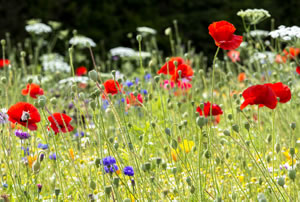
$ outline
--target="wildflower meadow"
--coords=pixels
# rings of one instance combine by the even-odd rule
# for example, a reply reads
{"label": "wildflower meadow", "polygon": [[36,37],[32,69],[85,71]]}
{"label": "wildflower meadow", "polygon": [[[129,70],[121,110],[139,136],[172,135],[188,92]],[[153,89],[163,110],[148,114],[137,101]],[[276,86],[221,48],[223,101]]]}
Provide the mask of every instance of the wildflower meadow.
{"label": "wildflower meadow", "polygon": [[[150,27],[141,26],[136,29],[137,35],[129,37],[138,43],[138,47],[116,47],[107,52],[95,52],[94,48],[101,45],[90,38],[80,34],[80,30],[67,31],[62,23],[54,21],[44,22],[38,19],[29,20],[24,28],[30,37],[16,45],[12,43],[13,33],[8,34],[1,41],[0,80],[0,125],[1,129],[0,150],[0,201],[203,201],[294,201],[300,201],[300,107],[300,26],[276,25],[269,12],[263,9],[240,10],[235,17],[242,21],[244,29],[237,29],[227,18],[207,25],[207,34],[216,53],[211,60],[202,52],[196,52],[192,44],[180,38],[184,31],[180,29],[176,20],[161,33]],[[161,34],[170,45],[170,55],[165,55],[158,45],[155,38]],[[259,30],[261,21],[269,22],[271,30]],[[58,40],[62,45],[64,52],[55,52]]]}

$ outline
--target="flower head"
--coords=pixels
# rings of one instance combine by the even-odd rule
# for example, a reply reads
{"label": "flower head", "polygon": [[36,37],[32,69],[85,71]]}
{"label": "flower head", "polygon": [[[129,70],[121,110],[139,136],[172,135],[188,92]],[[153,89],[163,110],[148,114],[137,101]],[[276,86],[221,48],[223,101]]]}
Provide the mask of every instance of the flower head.
{"label": "flower head", "polygon": [[21,139],[21,140],[30,138],[31,136],[30,137],[29,133],[21,131],[22,130],[16,130],[15,133],[16,136]]}
{"label": "flower head", "polygon": [[113,173],[118,171],[119,169],[117,165],[115,164],[111,166],[104,166],[104,169],[106,173]]}
{"label": "flower head", "polygon": [[10,64],[10,60],[6,59],[0,59],[0,69],[4,67],[5,65],[9,65]]}
{"label": "flower head", "polygon": [[228,52],[227,51],[227,55],[231,60],[231,61],[235,63],[235,62],[240,61],[240,52],[239,51],[231,50]]}
{"label": "flower head", "polygon": [[133,167],[129,166],[125,166],[127,167],[124,167],[123,171],[125,175],[130,176],[134,176],[134,172]]}
{"label": "flower head", "polygon": [[30,33],[33,33],[38,35],[51,32],[52,31],[51,27],[43,23],[41,23],[37,22],[39,23],[30,24],[25,27],[26,31]]}
{"label": "flower head", "polygon": [[40,88],[40,86],[36,84],[32,83],[33,84],[27,84],[27,88],[22,90],[21,93],[22,91],[22,95],[26,95],[29,94],[30,96],[31,97],[35,99],[37,99],[37,95],[44,95],[44,92],[42,88]]}
{"label": "flower head", "polygon": [[114,95],[118,93],[118,92],[122,92],[121,89],[121,85],[117,82],[119,81],[111,80],[113,79],[109,80],[108,80],[104,82],[105,91],[106,93]]}
{"label": "flower head", "polygon": [[19,102],[14,105],[10,107],[7,113],[9,117],[9,121],[13,122],[11,123],[16,123],[16,122],[31,130],[35,130],[38,128],[37,127],[36,123],[40,122],[40,115],[38,111],[32,104],[24,102]]}
{"label": "flower head", "polygon": [[49,155],[49,159],[54,160],[58,159],[57,158],[56,153],[53,153]]}
{"label": "flower head", "polygon": [[77,76],[81,76],[87,74],[87,68],[83,66],[79,67],[75,70],[76,77]]}
{"label": "flower head", "polygon": [[182,65],[178,65],[178,66],[171,78],[171,80],[178,82],[180,78],[181,79],[186,79],[191,80],[192,77],[194,73],[192,68],[189,65],[185,64],[180,64]]}
{"label": "flower head", "polygon": [[90,38],[84,36],[80,36],[79,35],[72,37],[69,42],[70,44],[75,46],[78,45],[84,47],[89,47],[87,46],[94,47],[96,46],[96,43]]}
{"label": "flower head", "polygon": [[116,163],[116,161],[114,157],[110,156],[106,157],[103,159],[103,165],[108,166],[110,166]]}
{"label": "flower head", "polygon": [[157,73],[158,74],[164,74],[169,75],[167,74],[173,75],[175,72],[176,67],[175,66],[174,62],[178,62],[177,63],[178,68],[181,64],[184,64],[184,59],[180,57],[172,57],[169,61],[165,63]]}
{"label": "flower head", "polygon": [[74,129],[72,125],[70,125],[72,118],[63,113],[53,113],[52,116],[49,116],[48,119],[49,120],[51,124],[50,126],[56,134],[60,132],[61,132],[65,133],[70,132]]}
{"label": "flower head", "polygon": [[223,113],[222,109],[221,108],[221,107],[216,104],[212,104],[212,110],[211,108],[211,104],[208,100],[208,102],[204,103],[204,107],[202,112],[202,109],[199,107],[196,108],[197,112],[201,115],[199,116],[203,116],[203,112],[204,110],[204,116],[206,117],[211,115],[211,110],[212,112],[212,116],[222,115]]}
{"label": "flower head", "polygon": [[6,124],[8,122],[9,116],[7,114],[7,109],[4,109],[4,108],[0,110],[0,124]]}
{"label": "flower head", "polygon": [[50,147],[46,144],[39,143],[37,147],[40,149],[41,149],[45,150],[49,148]]}
{"label": "flower head", "polygon": [[208,28],[209,30],[209,33],[213,38],[215,41],[216,46],[217,46],[225,50],[233,50],[239,47],[243,40],[243,37],[238,35],[234,35],[234,33],[236,30],[236,28],[230,23],[226,21],[220,21],[212,23]]}
{"label": "flower head", "polygon": [[139,94],[136,96],[135,97],[133,93],[130,93],[128,97],[127,96],[126,101],[127,105],[137,106],[141,106],[143,102],[143,98],[141,94]]}

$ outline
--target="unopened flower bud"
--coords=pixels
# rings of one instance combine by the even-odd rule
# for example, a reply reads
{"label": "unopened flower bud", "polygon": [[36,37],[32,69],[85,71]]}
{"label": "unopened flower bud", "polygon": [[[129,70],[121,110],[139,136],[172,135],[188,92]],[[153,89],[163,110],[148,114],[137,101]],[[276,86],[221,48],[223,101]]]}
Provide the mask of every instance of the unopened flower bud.
{"label": "unopened flower bud", "polygon": [[283,177],[279,177],[277,181],[278,184],[283,187],[285,183],[285,179]]}
{"label": "unopened flower bud", "polygon": [[223,133],[225,136],[230,136],[230,131],[228,130],[224,130]]}
{"label": "unopened flower bud", "polygon": [[232,125],[232,129],[237,133],[239,132],[239,126],[237,124],[233,124],[235,125]]}
{"label": "unopened flower bud", "polygon": [[92,190],[95,190],[96,188],[96,183],[92,180],[91,180],[89,185]]}
{"label": "unopened flower bud", "polygon": [[104,189],[106,194],[109,195],[110,195],[111,191],[112,191],[112,187],[110,186],[106,186],[105,189]]}
{"label": "unopened flower bud", "polygon": [[296,122],[295,124],[294,122],[290,124],[290,127],[293,129],[291,130],[295,130],[296,126]]}
{"label": "unopened flower bud", "polygon": [[296,172],[293,168],[292,170],[289,170],[288,173],[289,178],[294,181],[296,177]]}
{"label": "unopened flower bud", "polygon": [[140,34],[136,36],[136,40],[139,42],[143,41],[142,40],[142,36]]}
{"label": "unopened flower bud", "polygon": [[88,74],[90,78],[91,79],[96,82],[98,78],[98,74],[95,70],[91,70]]}

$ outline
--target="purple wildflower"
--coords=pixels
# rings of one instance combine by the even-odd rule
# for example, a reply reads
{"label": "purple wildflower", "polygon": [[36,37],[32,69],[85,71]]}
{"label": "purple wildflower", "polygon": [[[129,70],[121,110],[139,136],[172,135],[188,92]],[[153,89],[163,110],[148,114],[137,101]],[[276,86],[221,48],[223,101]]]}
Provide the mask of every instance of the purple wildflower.
{"label": "purple wildflower", "polygon": [[30,138],[31,136],[30,137],[29,133],[21,131],[22,130],[16,130],[15,133],[15,135],[21,139],[21,140]]}
{"label": "purple wildflower", "polygon": [[55,153],[51,153],[53,154],[49,155],[49,159],[54,160],[58,159],[57,158],[56,154]]}
{"label": "purple wildflower", "polygon": [[129,166],[128,166],[124,168],[123,171],[125,175],[130,176],[134,176],[134,172],[133,167]]}

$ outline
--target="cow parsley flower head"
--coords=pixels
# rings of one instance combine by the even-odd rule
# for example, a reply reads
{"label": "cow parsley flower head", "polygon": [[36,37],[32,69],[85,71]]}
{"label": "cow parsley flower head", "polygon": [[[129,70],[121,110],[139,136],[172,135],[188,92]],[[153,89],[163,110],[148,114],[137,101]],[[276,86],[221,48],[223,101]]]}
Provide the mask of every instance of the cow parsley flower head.
{"label": "cow parsley flower head", "polygon": [[135,55],[135,51],[131,48],[125,47],[118,47],[110,49],[110,53],[112,56],[127,57],[131,57]]}
{"label": "cow parsley flower head", "polygon": [[79,35],[72,37],[69,42],[70,44],[75,46],[77,45],[85,47],[91,46],[89,47],[95,47],[96,45],[96,43],[90,38],[84,36],[80,36]]}
{"label": "cow parsley flower head", "polygon": [[150,34],[154,35],[158,32],[154,29],[149,27],[144,27],[146,26],[142,27],[137,27],[137,31],[143,34],[147,34],[145,35]]}
{"label": "cow parsley flower head", "polygon": [[251,38],[252,37],[254,37],[263,38],[268,36],[269,32],[265,30],[254,30],[250,31]]}
{"label": "cow parsley flower head", "polygon": [[0,110],[0,124],[4,124],[8,123],[8,120],[9,116],[7,114],[7,109],[4,108]]}
{"label": "cow parsley flower head", "polygon": [[284,41],[288,41],[300,39],[300,27],[296,26],[288,27],[283,26],[285,25],[280,25],[277,30],[272,31],[268,34],[273,38],[280,39]]}
{"label": "cow parsley flower head", "polygon": [[236,14],[246,21],[246,23],[253,25],[257,24],[270,17],[272,17],[271,16],[267,10],[261,9],[248,9],[244,10],[241,10]]}
{"label": "cow parsley flower head", "polygon": [[38,35],[46,33],[50,33],[52,31],[51,27],[43,23],[37,22],[37,23],[26,25],[28,26],[25,26],[26,31],[30,33],[32,33]]}
{"label": "cow parsley flower head", "polygon": [[68,63],[64,62],[64,57],[56,53],[52,53],[50,54],[45,54],[41,57],[42,65],[45,71],[54,72],[58,71],[61,72],[70,72],[70,65],[69,67]]}
{"label": "cow parsley flower head", "polygon": [[250,62],[253,63],[257,61],[261,64],[272,63],[273,63],[275,59],[275,55],[274,53],[269,51],[264,51],[266,52],[257,52],[253,54],[250,58]]}

